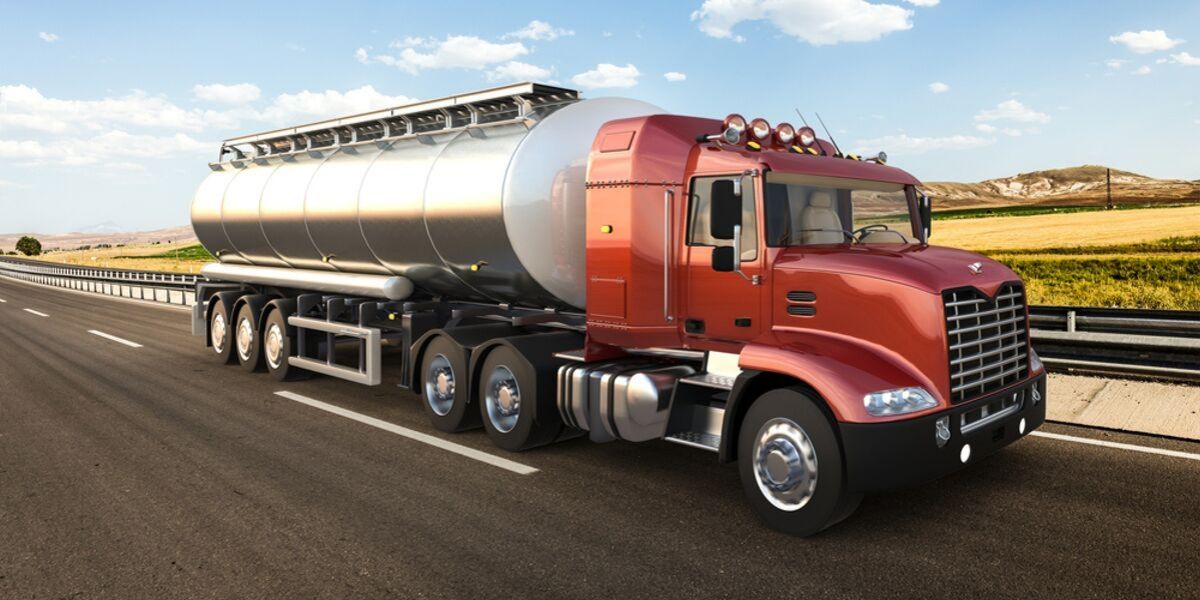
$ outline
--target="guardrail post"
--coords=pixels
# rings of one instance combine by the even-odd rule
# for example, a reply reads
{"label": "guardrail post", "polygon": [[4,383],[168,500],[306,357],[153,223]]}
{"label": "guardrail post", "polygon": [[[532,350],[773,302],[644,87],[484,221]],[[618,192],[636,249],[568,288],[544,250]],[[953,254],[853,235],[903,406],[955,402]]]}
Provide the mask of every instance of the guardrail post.
{"label": "guardrail post", "polygon": [[1073,309],[1067,312],[1067,332],[1076,332],[1076,313]]}

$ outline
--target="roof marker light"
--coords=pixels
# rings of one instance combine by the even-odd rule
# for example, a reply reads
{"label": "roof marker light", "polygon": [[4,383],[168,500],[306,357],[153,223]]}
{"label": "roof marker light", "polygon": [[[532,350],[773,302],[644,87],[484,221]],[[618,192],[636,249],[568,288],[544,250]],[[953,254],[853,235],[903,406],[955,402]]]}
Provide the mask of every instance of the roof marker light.
{"label": "roof marker light", "polygon": [[750,130],[752,137],[761,142],[767,140],[771,134],[771,127],[768,121],[762,118],[755,118],[750,124]]}
{"label": "roof marker light", "polygon": [[815,131],[811,128],[806,126],[801,128],[797,131],[797,139],[801,145],[807,147],[813,145],[816,140],[816,136]]}
{"label": "roof marker light", "polygon": [[796,132],[794,127],[787,123],[780,123],[775,129],[775,139],[778,145],[782,147],[786,147],[791,146],[796,136]]}

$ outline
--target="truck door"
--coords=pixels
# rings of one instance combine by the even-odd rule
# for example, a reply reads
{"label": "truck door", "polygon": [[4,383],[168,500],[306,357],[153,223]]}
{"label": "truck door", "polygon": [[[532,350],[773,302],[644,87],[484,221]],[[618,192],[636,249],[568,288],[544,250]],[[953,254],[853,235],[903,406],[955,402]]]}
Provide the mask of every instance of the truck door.
{"label": "truck door", "polygon": [[[697,176],[691,182],[689,194],[687,244],[687,294],[685,299],[684,330],[688,337],[734,341],[743,341],[756,337],[761,330],[761,284],[764,256],[759,244],[760,236],[755,184],[758,178],[740,175]],[[720,271],[714,268],[714,255],[718,248],[732,248],[734,241],[714,234],[714,204],[714,197],[725,196],[728,202],[730,192],[741,199],[740,248],[732,251],[740,254],[740,268],[736,271]]]}

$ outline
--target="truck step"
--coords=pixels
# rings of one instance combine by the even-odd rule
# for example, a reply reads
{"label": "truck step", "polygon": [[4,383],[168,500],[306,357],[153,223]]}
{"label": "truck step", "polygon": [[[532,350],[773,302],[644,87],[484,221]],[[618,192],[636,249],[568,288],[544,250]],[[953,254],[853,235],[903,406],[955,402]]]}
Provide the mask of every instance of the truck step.
{"label": "truck step", "polygon": [[715,452],[719,451],[721,436],[708,433],[689,432],[679,432],[666,436],[664,439],[669,442],[677,443],[683,445]]}
{"label": "truck step", "polygon": [[688,384],[711,388],[726,391],[732,390],[737,377],[713,373],[702,373],[679,379],[679,383],[684,384]]}

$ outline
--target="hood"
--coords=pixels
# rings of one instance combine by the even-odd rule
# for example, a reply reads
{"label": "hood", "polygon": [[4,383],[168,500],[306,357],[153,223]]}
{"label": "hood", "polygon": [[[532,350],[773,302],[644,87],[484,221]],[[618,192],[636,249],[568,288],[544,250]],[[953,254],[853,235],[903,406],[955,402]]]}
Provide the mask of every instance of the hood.
{"label": "hood", "polygon": [[[1002,283],[1020,279],[1017,275],[1004,265],[977,253],[945,247],[910,244],[906,245],[854,245],[794,247],[784,250],[776,260],[775,268],[794,271],[849,274],[894,282],[936,294],[946,289],[967,286],[974,287],[991,297]],[[978,264],[978,272],[971,267]]]}

